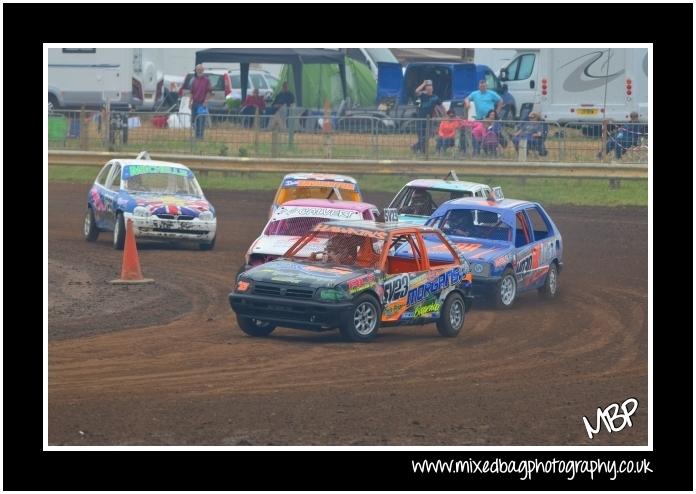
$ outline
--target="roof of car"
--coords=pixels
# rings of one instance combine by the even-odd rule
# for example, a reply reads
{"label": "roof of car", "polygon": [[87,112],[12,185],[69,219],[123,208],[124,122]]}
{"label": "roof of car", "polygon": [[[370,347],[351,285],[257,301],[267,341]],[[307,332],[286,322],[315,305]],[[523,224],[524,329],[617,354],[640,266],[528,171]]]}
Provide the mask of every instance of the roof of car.
{"label": "roof of car", "polygon": [[466,191],[478,188],[479,187],[489,187],[485,184],[463,181],[458,181],[439,179],[416,179],[406,184],[407,187],[412,187],[433,189],[451,191]]}
{"label": "roof of car", "polygon": [[133,159],[120,159],[119,162],[124,166],[136,165],[145,166],[168,166],[173,168],[177,168],[189,170],[189,168],[182,164],[178,163],[162,161],[153,160]]}
{"label": "roof of car", "polygon": [[288,179],[320,181],[324,180],[329,181],[343,181],[355,184],[357,184],[357,182],[354,178],[347,176],[335,174],[331,174],[315,173],[308,172],[306,173],[294,173],[286,175],[283,180],[284,181]]}
{"label": "roof of car", "polygon": [[329,221],[319,224],[328,227],[334,227],[338,230],[342,228],[348,228],[356,230],[362,230],[374,232],[380,232],[387,233],[402,230],[409,231],[432,232],[437,230],[435,228],[412,224],[393,222],[395,223],[384,223],[366,220],[358,221],[343,221],[337,220],[335,221]]}
{"label": "roof of car", "polygon": [[524,205],[535,204],[529,201],[512,199],[504,199],[495,201],[491,201],[484,198],[478,198],[467,197],[448,201],[441,206],[447,205],[449,209],[455,208],[461,206],[468,208],[477,207],[483,209],[515,209]]}
{"label": "roof of car", "polygon": [[343,209],[363,212],[372,209],[377,209],[376,205],[364,202],[321,199],[297,199],[285,202],[280,207],[289,206],[322,207],[328,208]]}

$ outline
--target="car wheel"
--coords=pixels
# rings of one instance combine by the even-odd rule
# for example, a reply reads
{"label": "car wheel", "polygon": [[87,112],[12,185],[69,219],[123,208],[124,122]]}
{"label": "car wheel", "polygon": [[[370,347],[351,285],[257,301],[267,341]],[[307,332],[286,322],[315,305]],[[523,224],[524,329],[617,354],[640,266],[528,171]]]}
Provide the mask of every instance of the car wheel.
{"label": "car wheel", "polygon": [[203,242],[199,244],[199,249],[202,250],[211,250],[215,247],[216,237],[214,237],[212,241],[208,242]]}
{"label": "car wheel", "polygon": [[349,341],[362,342],[371,340],[375,338],[379,328],[380,316],[380,311],[378,303],[374,297],[368,294],[364,294],[357,298],[350,313],[350,316],[340,328],[341,335]]}
{"label": "car wheel", "polygon": [[114,230],[113,239],[113,245],[114,249],[121,250],[124,248],[126,230],[123,215],[122,213],[117,213]]}
{"label": "car wheel", "polygon": [[544,298],[551,299],[556,297],[558,288],[558,269],[557,264],[554,262],[550,265],[544,285],[538,289],[539,294]]}
{"label": "car wheel", "polygon": [[275,329],[274,325],[268,322],[263,322],[253,318],[237,316],[237,321],[240,328],[245,334],[255,337],[263,337],[267,336]]}
{"label": "car wheel", "polygon": [[85,215],[84,226],[84,235],[86,240],[92,242],[96,241],[99,234],[99,230],[96,224],[93,211],[91,207],[88,207]]}
{"label": "car wheel", "polygon": [[438,331],[442,336],[449,337],[454,337],[458,335],[464,324],[465,316],[465,307],[463,297],[458,293],[454,291],[446,300],[440,312],[440,317],[436,323]]}
{"label": "car wheel", "polygon": [[508,309],[512,306],[516,297],[516,279],[514,273],[510,267],[504,272],[502,277],[496,286],[495,303],[498,308]]}

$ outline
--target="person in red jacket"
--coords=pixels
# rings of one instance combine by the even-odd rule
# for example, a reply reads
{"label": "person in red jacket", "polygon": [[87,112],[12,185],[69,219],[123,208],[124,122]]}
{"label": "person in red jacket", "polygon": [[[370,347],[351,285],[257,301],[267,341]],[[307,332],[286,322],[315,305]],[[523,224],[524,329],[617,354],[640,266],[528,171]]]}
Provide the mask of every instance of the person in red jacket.
{"label": "person in red jacket", "polygon": [[436,139],[436,152],[439,154],[443,152],[447,149],[454,146],[455,142],[456,133],[461,127],[465,126],[465,121],[462,119],[456,116],[455,111],[451,109],[447,111],[447,117],[440,124],[438,131],[438,135]]}
{"label": "person in red jacket", "polygon": [[[263,115],[266,104],[264,99],[259,94],[259,89],[254,87],[252,94],[247,96],[244,102],[244,104],[241,110],[241,114],[244,115],[251,116],[256,114],[257,109],[259,110],[259,114]],[[253,121],[249,116],[244,119],[244,127],[250,127]]]}

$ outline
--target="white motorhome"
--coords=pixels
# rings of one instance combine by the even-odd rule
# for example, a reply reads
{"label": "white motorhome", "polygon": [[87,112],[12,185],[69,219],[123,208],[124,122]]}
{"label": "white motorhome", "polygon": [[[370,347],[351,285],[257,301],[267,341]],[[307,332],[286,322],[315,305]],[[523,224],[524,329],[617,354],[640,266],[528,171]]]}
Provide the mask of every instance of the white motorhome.
{"label": "white motorhome", "polygon": [[567,122],[601,121],[604,117],[620,121],[628,121],[631,111],[638,111],[640,120],[648,120],[648,51],[643,48],[550,48],[517,50],[517,54],[500,72],[500,80],[504,83],[517,102],[517,114],[531,110],[540,112],[543,118],[550,121]]}
{"label": "white motorhome", "polygon": [[95,108],[107,103],[124,105],[131,104],[137,109],[152,109],[163,94],[163,74],[157,67],[157,61],[149,58],[142,49],[130,48],[48,48],[48,102],[51,107],[77,108],[82,107]]}

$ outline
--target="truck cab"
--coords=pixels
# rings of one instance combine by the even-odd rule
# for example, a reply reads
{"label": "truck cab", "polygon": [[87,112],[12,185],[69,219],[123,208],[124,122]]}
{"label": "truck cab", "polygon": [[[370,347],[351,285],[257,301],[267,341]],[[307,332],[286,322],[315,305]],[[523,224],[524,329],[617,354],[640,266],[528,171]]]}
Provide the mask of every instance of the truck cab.
{"label": "truck cab", "polygon": [[461,101],[478,88],[478,81],[482,79],[486,80],[490,89],[500,92],[501,86],[499,79],[488,66],[469,63],[415,62],[407,65],[404,69],[398,64],[379,63],[377,98],[377,104],[387,99],[395,99],[399,105],[415,105],[415,89],[426,79],[432,80],[434,92],[443,102]]}

